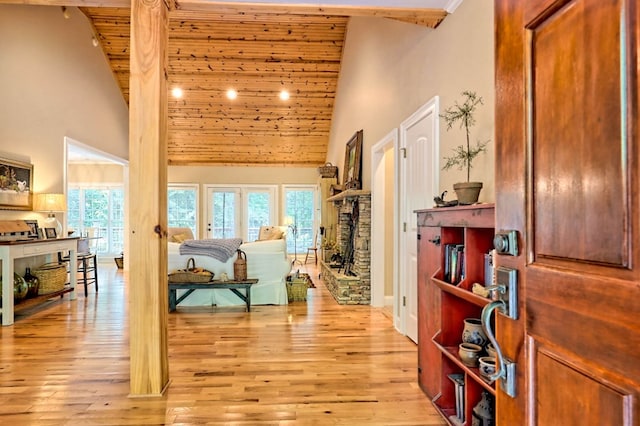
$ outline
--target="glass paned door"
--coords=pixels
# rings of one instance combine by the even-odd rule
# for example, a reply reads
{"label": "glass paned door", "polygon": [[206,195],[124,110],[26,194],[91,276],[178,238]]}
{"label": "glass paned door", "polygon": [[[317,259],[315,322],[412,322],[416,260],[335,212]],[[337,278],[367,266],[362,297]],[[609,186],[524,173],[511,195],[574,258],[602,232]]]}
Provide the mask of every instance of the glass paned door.
{"label": "glass paned door", "polygon": [[292,223],[293,227],[296,231],[295,235],[290,235],[287,239],[287,249],[289,253],[306,253],[308,247],[312,247],[315,235],[316,221],[315,213],[316,209],[315,203],[316,197],[315,198],[316,191],[315,187],[285,187],[285,216]]}
{"label": "glass paned door", "polygon": [[239,189],[229,188],[210,188],[208,191],[208,205],[209,209],[208,216],[208,238],[232,238],[241,236],[241,231],[240,227],[241,223],[240,217],[241,195]]}
{"label": "glass paned door", "polygon": [[208,210],[207,214],[208,220],[208,238],[242,238],[245,242],[257,240],[260,226],[277,225],[275,221],[276,215],[275,201],[276,197],[276,186],[259,186],[217,187],[211,186],[206,188]]}

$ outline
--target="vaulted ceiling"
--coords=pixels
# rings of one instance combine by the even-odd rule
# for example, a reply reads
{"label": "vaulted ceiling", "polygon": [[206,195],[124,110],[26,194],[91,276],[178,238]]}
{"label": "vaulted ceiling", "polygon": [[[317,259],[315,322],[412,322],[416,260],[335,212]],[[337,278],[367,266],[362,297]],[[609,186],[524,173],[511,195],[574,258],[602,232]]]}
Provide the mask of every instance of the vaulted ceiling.
{"label": "vaulted ceiling", "polygon": [[[346,29],[349,16],[375,16],[396,19],[434,28],[446,17],[446,11],[438,9],[417,9],[297,6],[233,5],[222,3],[188,10],[174,9],[170,11],[167,78],[169,90],[181,88],[182,98],[168,97],[168,151],[169,165],[265,165],[317,167],[325,161]],[[129,93],[129,46],[130,8],[82,7],[82,11],[90,18],[96,35],[127,102]],[[231,88],[238,93],[234,101],[225,96]],[[283,89],[291,95],[287,101],[278,97]]]}

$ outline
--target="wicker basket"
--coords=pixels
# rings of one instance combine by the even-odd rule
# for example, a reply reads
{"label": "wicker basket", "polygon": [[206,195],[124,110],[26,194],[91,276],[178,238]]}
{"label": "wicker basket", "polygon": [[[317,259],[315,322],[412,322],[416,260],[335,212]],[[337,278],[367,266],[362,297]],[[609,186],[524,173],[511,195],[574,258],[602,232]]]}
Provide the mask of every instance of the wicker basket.
{"label": "wicker basket", "polygon": [[200,268],[195,267],[195,258],[189,258],[187,262],[187,268],[173,271],[168,274],[168,282],[175,283],[205,283],[213,280],[214,274],[213,272]]}
{"label": "wicker basket", "polygon": [[41,295],[52,293],[63,290],[67,277],[66,263],[60,263],[54,262],[52,263],[47,263],[35,269],[33,273],[39,280],[40,285],[39,286],[38,294]]}
{"label": "wicker basket", "polygon": [[297,278],[292,277],[288,277],[287,286],[287,294],[289,303],[299,301],[306,301],[307,295],[307,291],[309,287],[308,277],[304,276],[301,276]]}
{"label": "wicker basket", "polygon": [[123,269],[124,261],[124,257],[122,256],[120,257],[115,257],[114,260],[116,264],[118,269]]}
{"label": "wicker basket", "polygon": [[318,171],[323,178],[332,178],[337,177],[337,175],[338,171],[337,166],[332,165],[332,163],[328,162],[322,166],[318,168]]}

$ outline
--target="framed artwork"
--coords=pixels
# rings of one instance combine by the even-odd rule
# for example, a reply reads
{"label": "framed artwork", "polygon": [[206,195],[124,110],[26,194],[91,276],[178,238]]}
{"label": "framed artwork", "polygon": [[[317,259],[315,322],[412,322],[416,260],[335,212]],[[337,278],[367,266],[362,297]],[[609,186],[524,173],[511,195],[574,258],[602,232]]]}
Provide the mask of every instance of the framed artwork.
{"label": "framed artwork", "polygon": [[350,189],[361,189],[361,174],[362,154],[363,134],[363,130],[358,130],[346,144],[345,159],[343,174],[343,187],[345,190]]}
{"label": "framed artwork", "polygon": [[0,158],[0,209],[11,210],[32,210],[33,165]]}
{"label": "framed artwork", "polygon": [[28,237],[31,238],[39,238],[38,235],[39,235],[38,230],[39,232],[38,221],[36,220],[27,220],[23,221],[30,227],[30,229]]}
{"label": "framed artwork", "polygon": [[57,237],[55,228],[45,228],[45,231],[46,239],[54,239]]}

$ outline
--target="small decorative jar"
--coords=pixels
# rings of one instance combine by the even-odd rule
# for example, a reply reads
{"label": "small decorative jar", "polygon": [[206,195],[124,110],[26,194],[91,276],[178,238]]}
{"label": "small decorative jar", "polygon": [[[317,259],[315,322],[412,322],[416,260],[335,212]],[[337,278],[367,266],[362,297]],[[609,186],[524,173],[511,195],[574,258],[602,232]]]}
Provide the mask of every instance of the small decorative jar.
{"label": "small decorative jar", "polygon": [[495,349],[491,343],[488,343],[486,347],[487,355],[490,357],[497,358],[497,353]]}
{"label": "small decorative jar", "polygon": [[478,345],[471,343],[459,343],[459,349],[458,354],[463,364],[469,367],[477,367],[478,363],[478,359],[482,351],[482,347]]}
{"label": "small decorative jar", "polygon": [[495,358],[491,357],[480,357],[478,361],[479,361],[479,371],[480,375],[484,377],[485,379],[490,380],[490,376],[496,373],[496,363]]}
{"label": "small decorative jar", "polygon": [[31,274],[31,271],[29,267],[27,267],[25,272],[24,279],[27,284],[28,288],[27,294],[26,298],[31,298],[38,295],[39,287],[39,280],[37,276]]}
{"label": "small decorative jar", "polygon": [[28,286],[24,278],[17,273],[14,272],[14,303],[17,303],[21,301],[26,298],[28,290]]}
{"label": "small decorative jar", "polygon": [[464,321],[464,327],[462,337],[462,341],[466,343],[472,343],[484,347],[488,343],[488,339],[482,328],[481,320],[477,318],[465,318]]}

